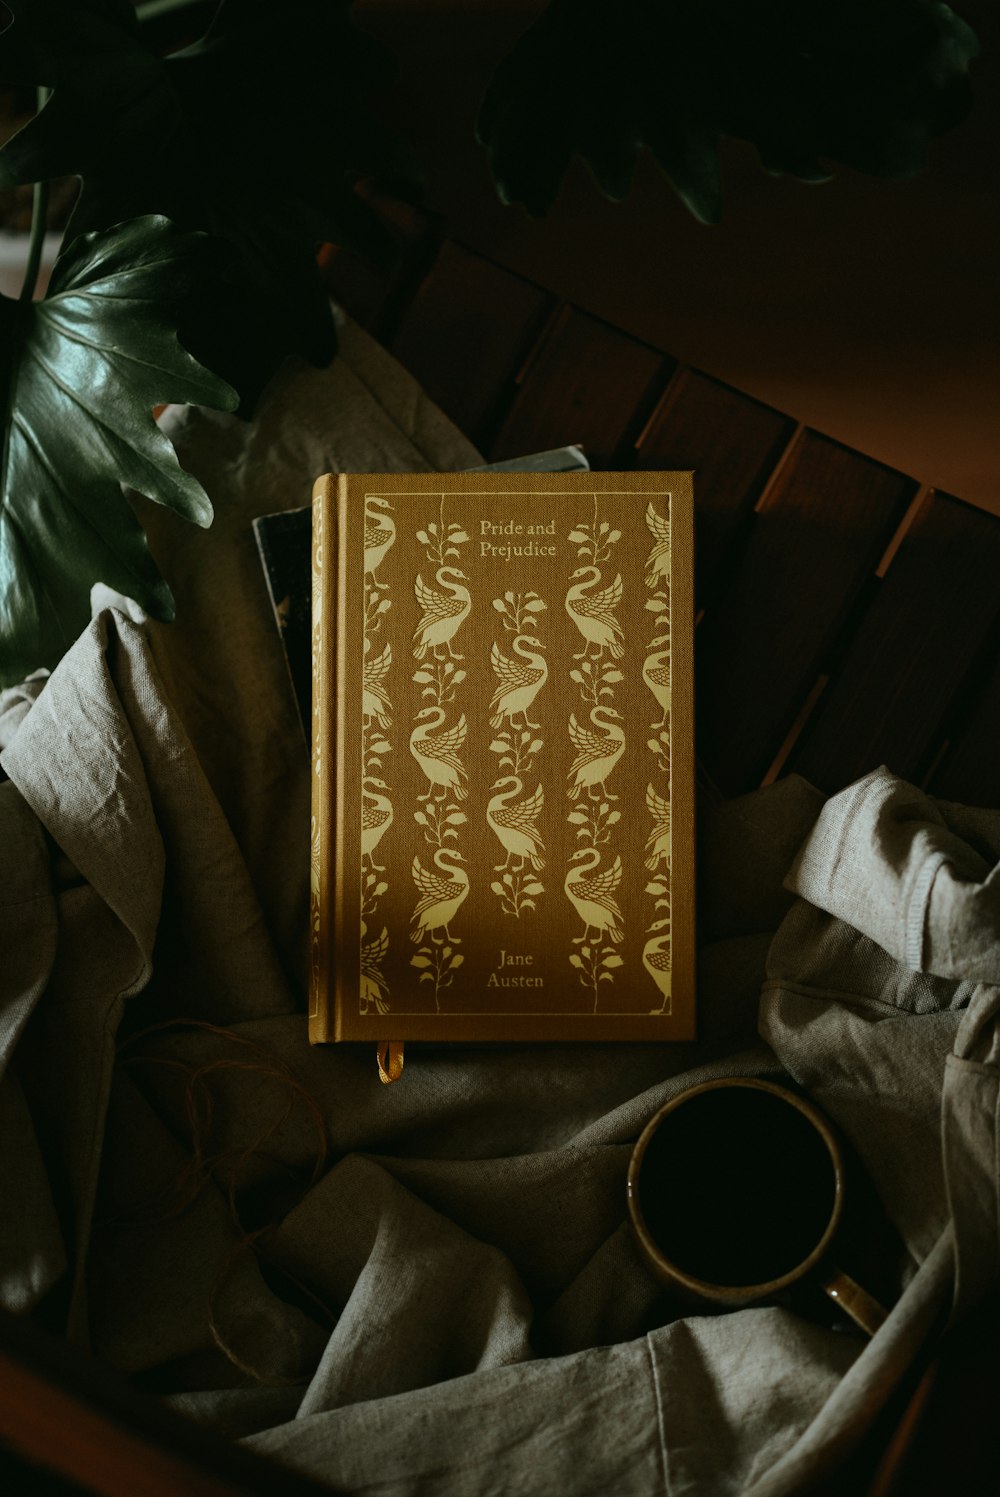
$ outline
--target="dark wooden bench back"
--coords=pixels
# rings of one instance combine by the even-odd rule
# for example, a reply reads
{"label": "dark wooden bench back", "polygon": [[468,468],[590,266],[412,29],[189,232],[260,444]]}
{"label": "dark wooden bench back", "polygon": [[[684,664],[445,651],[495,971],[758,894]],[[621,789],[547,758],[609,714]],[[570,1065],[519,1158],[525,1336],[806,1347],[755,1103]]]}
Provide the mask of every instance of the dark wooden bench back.
{"label": "dark wooden bench back", "polygon": [[431,396],[492,461],[580,441],[595,468],[694,468],[698,532],[697,725],[699,761],[722,793],[738,795],[793,769],[831,793],[881,763],[950,799],[990,804],[1000,797],[1000,764],[995,749],[1000,715],[1000,519],[949,495],[921,490],[915,480],[819,434],[556,297],[453,241],[442,238],[434,221],[411,212],[399,269],[375,294],[350,256],[334,256],[327,271],[333,293],[401,359]]}

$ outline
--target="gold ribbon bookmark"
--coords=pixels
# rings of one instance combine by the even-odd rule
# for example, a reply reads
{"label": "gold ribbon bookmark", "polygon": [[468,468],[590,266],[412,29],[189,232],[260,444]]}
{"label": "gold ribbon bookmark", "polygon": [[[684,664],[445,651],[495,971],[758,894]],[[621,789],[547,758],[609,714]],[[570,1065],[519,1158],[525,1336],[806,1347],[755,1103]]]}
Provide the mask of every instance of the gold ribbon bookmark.
{"label": "gold ribbon bookmark", "polygon": [[404,1064],[404,1042],[387,1041],[379,1044],[377,1050],[379,1078],[383,1084],[390,1084],[398,1079],[402,1073]]}

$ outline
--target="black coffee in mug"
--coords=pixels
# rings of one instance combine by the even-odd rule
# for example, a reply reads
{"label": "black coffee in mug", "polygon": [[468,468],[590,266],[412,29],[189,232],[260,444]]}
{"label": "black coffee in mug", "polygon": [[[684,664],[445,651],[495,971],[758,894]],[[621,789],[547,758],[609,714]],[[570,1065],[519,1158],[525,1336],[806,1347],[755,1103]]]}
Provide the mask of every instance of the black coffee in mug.
{"label": "black coffee in mug", "polygon": [[696,1084],[672,1098],[647,1123],[634,1147],[627,1176],[627,1202],[635,1238],[644,1261],[662,1281],[712,1304],[736,1307],[767,1299],[810,1277],[868,1335],[876,1335],[888,1312],[870,1293],[839,1266],[833,1257],[844,1205],[845,1172],[843,1150],[831,1123],[810,1100],[773,1082],[755,1078],[725,1077]]}
{"label": "black coffee in mug", "polygon": [[713,1285],[746,1288],[784,1279],[808,1259],[833,1223],[838,1210],[838,1178],[829,1146],[811,1118],[771,1090],[737,1085],[696,1091],[663,1117],[647,1144],[637,1180],[637,1199],[648,1233],[664,1258],[684,1276]]}

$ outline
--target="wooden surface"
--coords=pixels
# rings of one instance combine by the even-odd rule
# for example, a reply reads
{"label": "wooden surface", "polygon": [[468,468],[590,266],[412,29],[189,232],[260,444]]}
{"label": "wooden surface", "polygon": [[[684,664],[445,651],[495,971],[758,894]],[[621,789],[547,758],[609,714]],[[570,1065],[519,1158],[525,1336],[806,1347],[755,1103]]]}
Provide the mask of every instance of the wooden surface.
{"label": "wooden surface", "polygon": [[678,370],[636,442],[635,461],[641,469],[692,469],[696,472],[698,521],[697,600],[702,609],[724,591],[726,556],[737,555],[753,521],[754,507],[795,433],[794,421],[689,368]]}
{"label": "wooden surface", "polygon": [[696,477],[698,755],[704,771],[725,795],[739,794],[792,770],[831,793],[882,763],[949,799],[1000,805],[1000,556],[1000,520],[945,494],[919,494],[913,480],[762,405],[525,281],[415,219],[402,246],[419,246],[417,273],[396,272],[396,300],[355,294],[351,262],[333,255],[327,268],[330,288],[418,377],[435,400],[493,460],[579,441],[595,468],[694,468]]}
{"label": "wooden surface", "polygon": [[[995,650],[1000,611],[997,542],[1000,520],[944,495],[928,493],[852,635],[845,653],[789,765],[817,783],[835,785],[851,781],[881,761],[906,778],[919,781],[927,776],[961,705],[965,685],[976,676],[984,650]],[[975,797],[985,797],[986,786],[968,785]]]}
{"label": "wooden surface", "polygon": [[630,445],[668,380],[674,364],[663,355],[590,316],[564,304],[554,316],[517,377],[517,391],[508,414],[489,448],[489,459],[499,461],[563,444],[548,440],[551,432],[586,431],[587,454],[593,468],[614,470],[627,465]]}
{"label": "wooden surface", "polygon": [[[442,244],[432,275],[427,277],[403,312],[393,338],[393,352],[420,381],[430,398],[446,409],[452,420],[479,446],[488,448],[515,392],[515,377],[534,347],[554,307],[553,299],[545,292],[454,244]],[[436,352],[443,346],[449,350],[447,362]],[[465,378],[455,378],[458,370],[464,371]]]}
{"label": "wooden surface", "polygon": [[881,557],[906,511],[914,489],[908,480],[813,433],[803,431],[756,507],[756,518],[732,566],[726,588],[699,626],[697,691],[699,755],[716,784],[728,796],[759,786],[820,675],[824,673],[852,622]]}
{"label": "wooden surface", "polygon": [[81,1490],[105,1497],[289,1497],[321,1497],[333,1490],[223,1439],[169,1409],[159,1399],[136,1392],[121,1377],[24,1320],[0,1310],[0,1489],[10,1497],[28,1497],[35,1493],[73,1493]]}

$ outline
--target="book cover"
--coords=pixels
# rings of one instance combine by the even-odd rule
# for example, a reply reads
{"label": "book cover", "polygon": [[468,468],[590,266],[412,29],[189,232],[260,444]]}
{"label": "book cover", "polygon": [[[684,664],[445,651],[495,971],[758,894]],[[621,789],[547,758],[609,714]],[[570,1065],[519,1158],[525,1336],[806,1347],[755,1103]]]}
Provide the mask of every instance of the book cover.
{"label": "book cover", "polygon": [[311,1038],[315,1041],[685,1040],[694,1034],[693,502],[690,473],[477,473],[325,476],[315,486],[313,528],[313,742]]}

